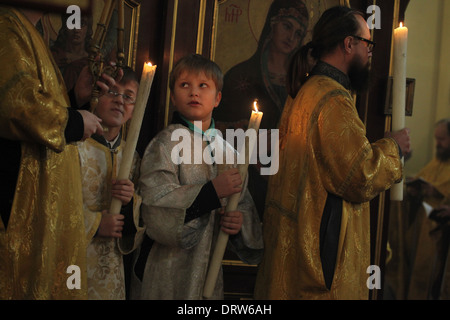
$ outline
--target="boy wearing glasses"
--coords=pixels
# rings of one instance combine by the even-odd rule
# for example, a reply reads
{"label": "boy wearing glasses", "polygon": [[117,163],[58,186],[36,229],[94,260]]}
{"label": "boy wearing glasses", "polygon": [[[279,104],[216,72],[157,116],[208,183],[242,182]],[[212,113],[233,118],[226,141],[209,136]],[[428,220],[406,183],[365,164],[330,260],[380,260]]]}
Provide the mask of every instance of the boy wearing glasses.
{"label": "boy wearing glasses", "polygon": [[[89,243],[87,251],[88,299],[103,300],[125,299],[125,287],[123,259],[122,255],[132,252],[139,243],[144,231],[138,224],[140,199],[134,192],[134,182],[137,177],[138,159],[136,154],[130,179],[117,181],[116,177],[119,171],[124,144],[122,127],[132,116],[139,86],[138,80],[134,72],[129,68],[123,68],[123,78],[104,95],[100,97],[95,113],[102,121],[104,131],[103,135],[95,135],[78,145],[81,167],[85,223]],[[108,210],[113,196],[122,201],[121,214],[109,214]]]}

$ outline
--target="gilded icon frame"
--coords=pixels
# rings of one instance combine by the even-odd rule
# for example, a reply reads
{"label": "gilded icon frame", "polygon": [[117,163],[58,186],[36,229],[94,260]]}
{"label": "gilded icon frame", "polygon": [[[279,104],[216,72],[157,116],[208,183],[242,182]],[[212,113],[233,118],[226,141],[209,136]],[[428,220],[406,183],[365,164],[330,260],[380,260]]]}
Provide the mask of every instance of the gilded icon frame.
{"label": "gilded icon frame", "polygon": [[[90,37],[94,34],[103,9],[104,4],[100,1],[94,1],[90,11],[82,11],[81,16],[82,21],[88,21],[88,29],[86,37],[85,51],[80,57],[71,59],[66,57],[74,56],[71,51],[62,48],[68,39],[61,41],[64,25],[64,19],[68,16],[63,13],[49,13],[44,15],[40,22],[38,27],[51,50],[56,62],[60,68],[69,90],[73,87],[73,83],[81,70],[81,67],[87,64],[88,48]],[[139,22],[141,5],[140,1],[132,0],[124,0],[124,26],[125,24],[124,40],[125,64],[134,69],[136,64],[137,46],[139,27]],[[117,13],[115,11],[111,20],[103,49],[103,53],[106,59],[115,62],[115,54],[117,39]],[[80,0],[71,0],[71,3],[78,5]]]}

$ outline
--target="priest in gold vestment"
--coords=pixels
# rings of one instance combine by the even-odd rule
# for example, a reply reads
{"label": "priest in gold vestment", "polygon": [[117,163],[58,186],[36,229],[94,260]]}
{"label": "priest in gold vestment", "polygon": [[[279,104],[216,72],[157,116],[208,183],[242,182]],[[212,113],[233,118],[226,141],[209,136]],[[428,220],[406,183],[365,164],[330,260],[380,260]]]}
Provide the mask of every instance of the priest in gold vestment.
{"label": "priest in gold vestment", "polygon": [[[399,147],[409,153],[409,136],[406,129],[373,143],[368,142],[365,127],[358,115],[350,90],[362,90],[360,79],[365,75],[373,47],[368,26],[361,14],[346,7],[336,7],[325,12],[315,28],[312,42],[303,47],[296,57],[301,63],[291,65],[291,71],[303,75],[310,73],[301,82],[299,91],[295,89],[295,81],[291,81],[291,91],[280,122],[280,168],[278,173],[270,178],[263,224],[265,253],[257,276],[255,295],[256,299],[368,299],[369,291],[366,282],[369,276],[366,272],[370,264],[370,222],[369,201],[401,179],[402,175]],[[308,54],[318,60],[312,70],[301,71]],[[405,146],[397,141],[405,141]]]}
{"label": "priest in gold vestment", "polygon": [[[432,219],[423,212],[426,210],[419,210],[414,220],[413,226],[418,227],[419,232],[413,240],[415,244],[410,247],[411,253],[414,260],[411,266],[408,292],[407,298],[411,300],[424,299],[450,299],[450,270],[448,270],[446,276],[439,274],[450,268],[448,257],[449,246],[448,245],[449,237],[448,239],[449,228]],[[430,194],[424,197],[423,201],[428,204],[433,208],[439,210],[446,205],[450,205],[450,158],[445,161],[435,158],[425,167],[420,172],[418,176],[429,182],[435,188],[439,195]]]}
{"label": "priest in gold vestment", "polygon": [[449,237],[450,231],[448,219],[440,219],[436,216],[437,212],[449,210],[450,202],[450,119],[443,119],[437,123],[434,133],[436,144],[436,156],[412,179],[406,184],[405,204],[393,208],[391,218],[389,240],[392,250],[392,260],[387,264],[386,277],[386,285],[387,289],[386,298],[390,299],[405,300],[450,299],[450,276]]}
{"label": "priest in gold vestment", "polygon": [[[36,17],[35,12],[0,6],[0,60],[2,67],[0,78],[0,132],[2,145],[17,145],[17,162],[11,162],[12,167],[17,164],[18,173],[9,186],[8,181],[2,180],[2,192],[11,187],[13,200],[9,209],[3,209],[6,203],[2,203],[0,227],[0,299],[83,299],[87,298],[86,269],[86,239],[82,207],[80,169],[76,145],[66,143],[69,125],[81,124],[81,132],[75,134],[80,141],[91,126],[85,123],[78,111],[68,110],[70,105],[63,80],[42,37],[35,28],[29,17]],[[11,150],[3,149],[2,162],[12,158]],[[68,268],[73,265],[78,266],[81,272],[75,273]],[[2,174],[14,168],[2,167]]]}

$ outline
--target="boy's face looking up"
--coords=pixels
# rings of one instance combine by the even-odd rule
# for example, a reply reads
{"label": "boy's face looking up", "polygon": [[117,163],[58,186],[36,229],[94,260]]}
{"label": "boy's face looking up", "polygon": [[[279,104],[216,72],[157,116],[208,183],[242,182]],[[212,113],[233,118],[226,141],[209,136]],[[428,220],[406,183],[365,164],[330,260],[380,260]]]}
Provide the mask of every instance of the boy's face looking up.
{"label": "boy's face looking up", "polygon": [[177,111],[181,113],[186,119],[192,122],[197,121],[202,121],[202,130],[205,131],[209,128],[211,121],[213,109],[218,106],[221,100],[221,92],[218,92],[216,85],[213,79],[207,77],[205,73],[201,71],[197,73],[185,71],[176,79],[173,91],[171,93],[171,100]]}
{"label": "boy's face looking up", "polygon": [[132,116],[137,96],[138,87],[139,87],[138,83],[134,81],[128,81],[124,83],[117,83],[114,87],[110,88],[109,92],[99,98],[98,105],[95,112],[98,117],[102,119],[102,125],[110,130],[119,132],[123,124],[125,124]]}

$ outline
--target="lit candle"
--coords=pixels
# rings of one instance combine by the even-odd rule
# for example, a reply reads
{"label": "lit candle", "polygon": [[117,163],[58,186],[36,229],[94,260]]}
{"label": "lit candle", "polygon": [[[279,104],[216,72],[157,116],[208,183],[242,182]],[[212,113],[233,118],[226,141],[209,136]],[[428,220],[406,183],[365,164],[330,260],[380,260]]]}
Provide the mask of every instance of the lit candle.
{"label": "lit candle", "polygon": [[[208,299],[212,296],[217,280],[218,275],[228,241],[229,235],[220,230],[219,233],[205,282],[203,296]],[[256,101],[255,101],[247,131],[252,130],[256,130],[256,135],[246,135],[245,143],[242,147],[241,152],[245,158],[244,164],[238,164],[238,168],[243,184],[247,176],[248,168],[251,156],[257,141],[257,136],[260,125],[262,119],[263,113],[258,110]],[[228,212],[236,211],[237,209],[241,193],[236,193],[229,197],[225,211]]]}
{"label": "lit candle", "polygon": [[[394,30],[394,50],[393,83],[392,126],[392,131],[398,131],[405,128],[406,91],[406,72],[407,50],[408,29],[400,22],[400,27]],[[403,181],[398,184],[392,186],[390,193],[391,200],[396,201],[403,201]],[[402,165],[404,161],[402,158]]]}
{"label": "lit candle", "polygon": [[[137,97],[127,136],[125,147],[123,153],[117,180],[124,180],[129,178],[138,138],[139,138],[140,131],[152,84],[157,66],[154,66],[150,63],[145,63],[144,66]],[[119,199],[113,198],[110,207],[109,213],[114,214],[119,214],[122,204]]]}
{"label": "lit candle", "polygon": [[259,127],[262,119],[263,113],[259,111],[257,101],[254,101],[254,109],[252,112],[252,113],[249,124],[248,129],[253,129],[257,131],[259,130]]}

